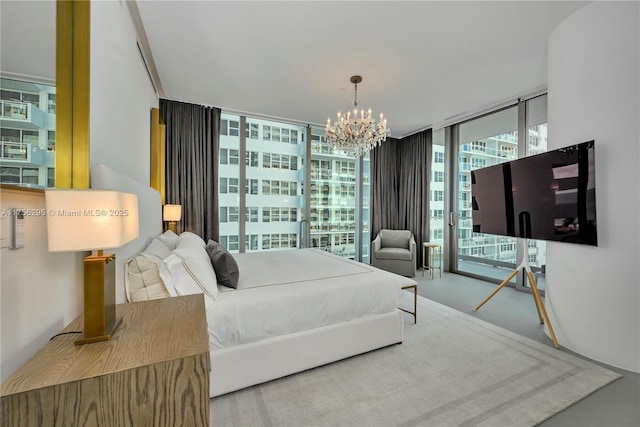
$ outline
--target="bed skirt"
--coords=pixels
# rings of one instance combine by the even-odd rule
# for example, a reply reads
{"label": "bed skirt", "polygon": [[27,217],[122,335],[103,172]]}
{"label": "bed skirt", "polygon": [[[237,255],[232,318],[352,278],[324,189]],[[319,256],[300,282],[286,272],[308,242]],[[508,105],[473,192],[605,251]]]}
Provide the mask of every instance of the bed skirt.
{"label": "bed skirt", "polygon": [[276,337],[256,342],[211,351],[210,397],[214,397],[285,376],[390,345],[402,343],[404,328],[404,317],[400,309],[393,312],[363,318]]}

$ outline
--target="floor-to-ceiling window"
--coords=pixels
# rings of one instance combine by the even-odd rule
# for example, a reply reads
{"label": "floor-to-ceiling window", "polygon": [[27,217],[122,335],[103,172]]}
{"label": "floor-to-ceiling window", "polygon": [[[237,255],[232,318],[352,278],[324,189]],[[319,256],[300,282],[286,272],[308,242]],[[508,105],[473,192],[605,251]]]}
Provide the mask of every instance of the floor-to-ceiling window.
{"label": "floor-to-ceiling window", "polygon": [[456,240],[457,253],[455,271],[498,279],[505,278],[516,266],[516,238],[472,232],[471,171],[477,169],[516,159],[518,155],[518,108],[515,106],[457,125],[457,179],[458,183],[455,194],[457,219]]}
{"label": "floor-to-ceiling window", "polygon": [[[448,187],[453,202],[449,205],[454,218],[451,222],[449,245],[453,250],[449,251],[452,271],[500,282],[509,275],[523,256],[527,257],[540,289],[544,289],[545,280],[546,246],[545,241],[529,240],[526,255],[519,252],[518,240],[511,237],[472,232],[471,171],[477,169],[513,160],[519,157],[538,154],[547,150],[547,132],[546,95],[541,95],[495,112],[451,126],[451,141],[443,141],[443,145],[453,152],[452,159],[449,165],[455,172],[451,174],[452,185]],[[437,201],[441,196],[437,191],[446,174],[440,174],[436,160],[439,156],[436,133],[434,131],[434,159],[432,183],[432,222],[438,223],[440,209]],[[511,281],[515,286],[526,288],[528,284],[523,275],[519,275]],[[442,213],[446,215],[448,210],[446,205]]]}
{"label": "floor-to-ceiling window", "polygon": [[249,252],[300,247],[299,225],[302,218],[304,148],[306,128],[302,126],[223,113],[221,119],[219,187],[220,221],[220,243],[232,252]]}
{"label": "floor-to-ceiling window", "polygon": [[246,204],[246,235],[245,248],[246,252],[295,248],[300,247],[301,236],[299,234],[303,203],[302,185],[304,181],[303,162],[306,128],[302,126],[251,118],[247,118],[246,162],[246,182],[245,186]]}
{"label": "floor-to-ceiling window", "polygon": [[360,177],[362,184],[362,193],[361,208],[362,212],[361,219],[361,252],[361,261],[366,264],[370,264],[371,234],[370,226],[371,220],[370,214],[371,184],[370,153],[366,153],[362,158],[362,172]]}
{"label": "floor-to-ceiling window", "polygon": [[[329,251],[337,255],[368,262],[369,258],[369,178],[370,172],[368,155],[361,158],[350,157],[333,148],[325,141],[323,129],[312,128],[311,134],[310,199],[310,246]],[[357,227],[360,210],[362,208],[362,227]],[[360,248],[355,245],[358,240],[363,242]],[[357,254],[360,249],[361,255]]]}
{"label": "floor-to-ceiling window", "polygon": [[239,234],[240,226],[240,160],[240,116],[221,113],[219,165],[219,193],[220,243],[230,251],[235,253],[239,252],[240,244]]}
{"label": "floor-to-ceiling window", "polygon": [[445,233],[445,220],[444,216],[445,208],[445,195],[446,193],[445,180],[446,173],[445,168],[445,129],[439,129],[432,132],[433,150],[431,169],[432,173],[430,185],[430,232],[429,241],[436,244],[443,245]]}
{"label": "floor-to-ceiling window", "polygon": [[[219,185],[220,221],[220,242],[232,252],[250,252],[304,247],[307,232],[310,238],[307,246],[329,251],[337,255],[369,262],[369,157],[357,158],[347,156],[333,149],[324,139],[324,129],[311,128],[311,141],[306,141],[307,127],[299,125],[222,113],[221,121]],[[310,151],[309,174],[305,169],[305,156]],[[307,187],[309,191],[309,205],[305,206]]]}

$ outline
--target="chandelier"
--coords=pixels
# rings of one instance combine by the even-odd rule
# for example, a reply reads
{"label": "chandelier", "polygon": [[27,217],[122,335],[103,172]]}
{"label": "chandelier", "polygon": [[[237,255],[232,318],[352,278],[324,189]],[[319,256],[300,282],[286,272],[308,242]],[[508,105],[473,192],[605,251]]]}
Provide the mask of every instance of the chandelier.
{"label": "chandelier", "polygon": [[354,109],[345,115],[338,112],[336,122],[332,125],[331,120],[328,119],[325,131],[326,140],[335,148],[344,152],[345,154],[358,157],[364,154],[376,146],[381,144],[390,134],[390,129],[387,128],[387,122],[382,113],[380,115],[380,121],[376,124],[376,120],[371,117],[371,109],[365,111],[364,109],[358,110],[357,95],[357,86],[362,80],[361,76],[355,75],[350,78],[350,82],[355,85]]}

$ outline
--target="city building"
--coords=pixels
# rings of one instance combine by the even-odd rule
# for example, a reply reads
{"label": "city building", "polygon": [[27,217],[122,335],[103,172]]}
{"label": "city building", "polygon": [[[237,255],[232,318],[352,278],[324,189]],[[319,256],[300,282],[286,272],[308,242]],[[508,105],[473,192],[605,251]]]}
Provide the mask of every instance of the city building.
{"label": "city building", "polygon": [[56,98],[55,87],[46,85],[2,78],[0,84],[0,182],[20,185],[35,188],[54,187],[55,147],[55,118]]}
{"label": "city building", "polygon": [[[240,134],[240,116],[223,113],[221,119],[219,176],[220,242],[232,252],[251,252],[276,249],[307,247],[319,248],[352,259],[369,260],[369,161],[366,155],[360,168],[358,159],[349,157],[334,149],[325,141],[324,130],[312,128],[310,140],[307,145],[307,127],[298,125],[246,117],[245,132],[246,145],[243,165],[241,161]],[[310,188],[308,212],[306,216],[304,187]],[[308,179],[305,169],[305,156],[308,151],[311,155]],[[240,187],[241,168],[244,168],[245,178],[244,193]],[[241,243],[240,221],[245,223],[244,243]],[[308,233],[310,239],[307,245],[304,241]],[[241,200],[244,207],[244,217],[241,213]]]}

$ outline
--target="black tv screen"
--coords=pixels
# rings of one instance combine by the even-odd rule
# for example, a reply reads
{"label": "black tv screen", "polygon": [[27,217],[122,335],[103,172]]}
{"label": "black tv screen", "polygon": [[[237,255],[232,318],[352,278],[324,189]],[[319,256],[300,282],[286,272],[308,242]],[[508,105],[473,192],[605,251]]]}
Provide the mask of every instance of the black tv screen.
{"label": "black tv screen", "polygon": [[472,171],[471,175],[472,189],[472,212],[474,232],[543,240],[575,243],[597,246],[595,179],[595,153],[594,140]]}

